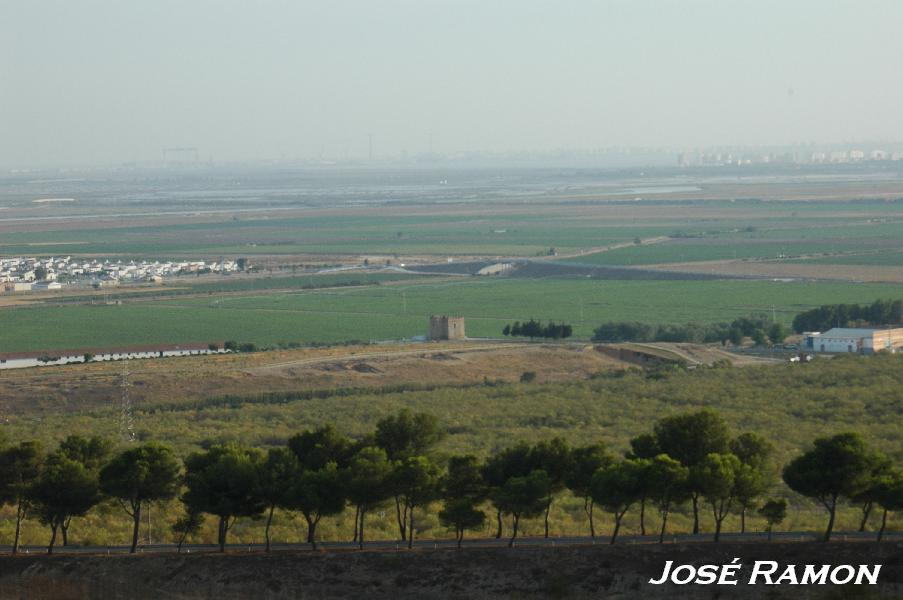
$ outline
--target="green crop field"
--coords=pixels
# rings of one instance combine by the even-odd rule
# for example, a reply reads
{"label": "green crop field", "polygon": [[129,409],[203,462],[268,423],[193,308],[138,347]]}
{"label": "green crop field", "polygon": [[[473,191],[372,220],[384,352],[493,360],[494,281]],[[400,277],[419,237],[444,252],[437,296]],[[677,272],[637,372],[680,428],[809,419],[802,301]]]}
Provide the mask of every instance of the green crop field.
{"label": "green crop field", "polygon": [[[537,213],[535,206],[475,203],[445,214],[442,204],[416,203],[419,214],[385,214],[347,207],[336,214],[245,216],[217,222],[155,223],[151,217],[127,227],[77,229],[66,223],[44,225],[48,231],[4,230],[0,244],[2,255],[31,255],[88,254],[159,259],[169,258],[226,255],[280,255],[303,254],[336,255],[358,254],[532,256],[555,248],[563,252],[610,245],[640,238],[679,235],[734,240],[735,247],[726,252],[685,250],[685,261],[718,258],[748,257],[774,256],[781,248],[756,247],[769,238],[788,246],[787,253],[854,246],[871,241],[901,239],[903,230],[896,203],[831,202],[663,201],[659,212],[656,204],[573,206],[553,197],[549,204],[558,208]],[[614,252],[598,257],[602,264],[646,264],[663,260],[654,250],[640,248]]]}
{"label": "green crop field", "polygon": [[[159,343],[218,342],[229,340],[249,341],[269,345],[285,342],[302,342],[309,343],[398,338],[405,332],[421,333],[425,326],[421,318],[381,316],[378,323],[370,324],[365,316],[314,312],[307,313],[263,310],[232,311],[198,307],[185,307],[169,304],[143,302],[118,306],[67,306],[1,311],[0,320],[4,328],[2,351],[43,350],[89,348]],[[57,324],[51,328],[43,327],[48,321]]]}
{"label": "green crop field", "polygon": [[737,259],[774,259],[806,255],[864,251],[874,247],[867,239],[853,239],[810,241],[800,241],[784,239],[754,238],[714,238],[703,241],[691,240],[670,240],[666,242],[649,245],[625,247],[580,257],[571,261],[586,264],[613,265],[621,266]]}
{"label": "green crop field", "polygon": [[280,254],[354,254],[369,253],[398,254],[444,254],[534,255],[551,247],[572,248],[602,246],[639,237],[669,234],[674,229],[670,224],[654,225],[610,224],[601,219],[577,219],[566,216],[537,218],[525,213],[507,216],[479,215],[461,217],[427,216],[420,217],[398,216],[388,220],[384,218],[347,216],[343,217],[276,218],[230,222],[44,232],[16,232],[4,234],[0,248],[2,254],[86,254],[141,256],[159,258],[221,253],[239,255]]}
{"label": "green crop field", "polygon": [[[757,221],[758,227],[751,224],[739,229],[729,229],[730,223],[719,222],[719,228],[705,231],[696,237],[681,237],[695,234],[691,231],[680,231],[681,236],[656,244],[621,248],[580,257],[577,261],[587,264],[614,265],[642,265],[675,262],[691,262],[733,259],[771,259],[812,255],[873,252],[877,249],[892,253],[903,251],[903,222],[865,219],[839,223],[837,218],[789,218],[784,214],[782,220]],[[889,263],[849,263],[839,262],[835,264],[893,264],[894,258],[892,254]]]}
{"label": "green crop field", "polygon": [[775,242],[766,244],[751,242],[718,240],[696,243],[681,240],[655,244],[622,248],[581,257],[573,261],[585,264],[612,265],[621,266],[692,262],[715,260],[759,258],[777,258],[783,255],[796,255],[827,251],[838,246],[821,243]]}
{"label": "green crop field", "polygon": [[867,303],[879,298],[903,298],[903,285],[826,282],[782,282],[755,280],[685,281],[638,281],[559,279],[495,279],[469,278],[456,281],[421,280],[393,285],[275,293],[183,298],[175,297],[116,305],[40,306],[0,310],[0,351],[44,350],[149,343],[207,342],[233,339],[267,345],[289,342],[310,343],[399,339],[425,334],[429,314],[464,315],[469,337],[498,337],[505,323],[532,318],[572,323],[577,337],[588,338],[596,326],[605,321],[635,320],[655,323],[718,322],[757,312],[773,313],[787,325],[797,313],[825,303]]}

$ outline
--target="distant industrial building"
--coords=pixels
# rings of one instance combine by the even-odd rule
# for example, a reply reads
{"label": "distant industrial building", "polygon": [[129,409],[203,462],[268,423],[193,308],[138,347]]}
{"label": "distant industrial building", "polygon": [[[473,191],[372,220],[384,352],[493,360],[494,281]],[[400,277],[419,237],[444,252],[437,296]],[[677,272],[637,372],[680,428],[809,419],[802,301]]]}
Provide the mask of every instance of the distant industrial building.
{"label": "distant industrial building", "polygon": [[465,338],[464,317],[451,317],[443,315],[432,315],[430,319],[429,340],[453,340]]}
{"label": "distant industrial building", "polygon": [[903,328],[878,329],[874,328],[833,328],[825,332],[810,332],[805,334],[806,347],[817,352],[834,353],[849,353],[870,354],[880,351],[896,352],[903,349]]}

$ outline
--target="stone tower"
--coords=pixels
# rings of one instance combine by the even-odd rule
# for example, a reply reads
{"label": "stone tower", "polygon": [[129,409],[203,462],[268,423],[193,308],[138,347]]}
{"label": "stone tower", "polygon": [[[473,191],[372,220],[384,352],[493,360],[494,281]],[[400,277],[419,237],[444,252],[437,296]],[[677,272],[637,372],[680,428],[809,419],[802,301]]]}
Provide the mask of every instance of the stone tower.
{"label": "stone tower", "polygon": [[464,317],[451,317],[444,315],[432,315],[430,319],[429,340],[448,340],[465,339]]}

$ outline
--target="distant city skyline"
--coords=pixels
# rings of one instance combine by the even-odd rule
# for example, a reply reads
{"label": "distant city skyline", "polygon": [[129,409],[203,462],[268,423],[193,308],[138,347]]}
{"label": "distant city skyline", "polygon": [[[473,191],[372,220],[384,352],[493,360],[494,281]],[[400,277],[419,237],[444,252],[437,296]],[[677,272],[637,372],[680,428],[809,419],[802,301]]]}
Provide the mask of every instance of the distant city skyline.
{"label": "distant city skyline", "polygon": [[538,167],[544,166],[594,168],[737,166],[775,164],[822,165],[856,163],[890,163],[903,162],[903,142],[839,142],[827,144],[807,144],[742,146],[726,144],[706,147],[663,146],[657,147],[558,148],[532,150],[491,151],[471,150],[440,152],[402,153],[387,156],[367,155],[251,157],[219,160],[196,147],[162,148],[157,157],[149,157],[144,160],[119,160],[0,165],[0,173],[132,168],[164,168],[244,166],[265,165],[391,167],[419,166]]}
{"label": "distant city skyline", "polygon": [[428,155],[547,153],[623,147],[686,150],[697,148],[783,146],[814,141],[820,146],[861,145],[868,141],[903,140],[903,81],[897,73],[903,42],[896,29],[903,20],[903,3],[890,0],[856,1],[698,0],[517,1],[481,2],[474,0],[301,1],[137,0],[128,3],[110,0],[7,0],[0,7],[0,167],[166,162],[166,149],[194,149],[197,161],[407,160]]}

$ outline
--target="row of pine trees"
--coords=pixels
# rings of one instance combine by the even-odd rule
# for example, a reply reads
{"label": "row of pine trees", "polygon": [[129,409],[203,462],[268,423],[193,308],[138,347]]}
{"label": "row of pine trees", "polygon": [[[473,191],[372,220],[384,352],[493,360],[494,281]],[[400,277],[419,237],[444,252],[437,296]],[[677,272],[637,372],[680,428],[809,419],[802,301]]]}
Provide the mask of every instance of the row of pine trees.
{"label": "row of pine trees", "polygon": [[652,431],[631,440],[631,450],[623,457],[615,456],[602,442],[574,447],[561,438],[520,444],[499,450],[483,461],[472,454],[447,457],[440,466],[435,449],[445,432],[434,416],[403,410],[378,422],[373,433],[354,441],[327,425],[292,436],[285,445],[264,450],[235,444],[214,445],[180,460],[169,447],[153,442],[130,446],[115,454],[108,439],[70,436],[48,455],[32,440],[0,447],[0,502],[15,507],[16,521],[13,553],[18,552],[22,520],[34,517],[50,529],[49,553],[60,538],[67,545],[72,518],[82,516],[103,500],[114,500],[133,521],[131,552],[137,550],[142,512],[150,505],[179,498],[185,510],[172,528],[180,550],[186,539],[200,530],[206,515],[217,520],[217,542],[223,551],[236,518],[265,518],[264,543],[270,549],[270,529],[276,509],[296,511],[307,521],[306,541],[315,548],[320,519],[351,509],[355,510],[353,541],[365,546],[367,516],[388,505],[394,513],[400,539],[412,547],[419,516],[440,502],[439,519],[461,544],[466,531],[483,528],[491,518],[498,539],[508,527],[509,545],[514,545],[523,518],[542,517],[547,538],[553,504],[566,489],[583,501],[589,535],[597,537],[595,515],[598,508],[612,515],[611,544],[616,542],[625,513],[637,510],[641,535],[647,535],[647,511],[654,510],[659,516],[658,540],[665,540],[669,513],[682,506],[691,508],[695,535],[706,515],[717,542],[727,514],[739,513],[741,532],[746,530],[746,516],[755,509],[773,527],[784,519],[788,503],[784,499],[766,498],[776,487],[780,474],[789,488],[822,504],[829,514],[824,540],[830,539],[839,503],[848,501],[862,509],[861,531],[876,507],[883,511],[878,540],[884,534],[888,511],[903,510],[903,474],[886,456],[872,449],[857,434],[845,433],[816,440],[813,447],[779,471],[771,442],[755,433],[732,436],[723,418],[709,409],[660,419]]}

